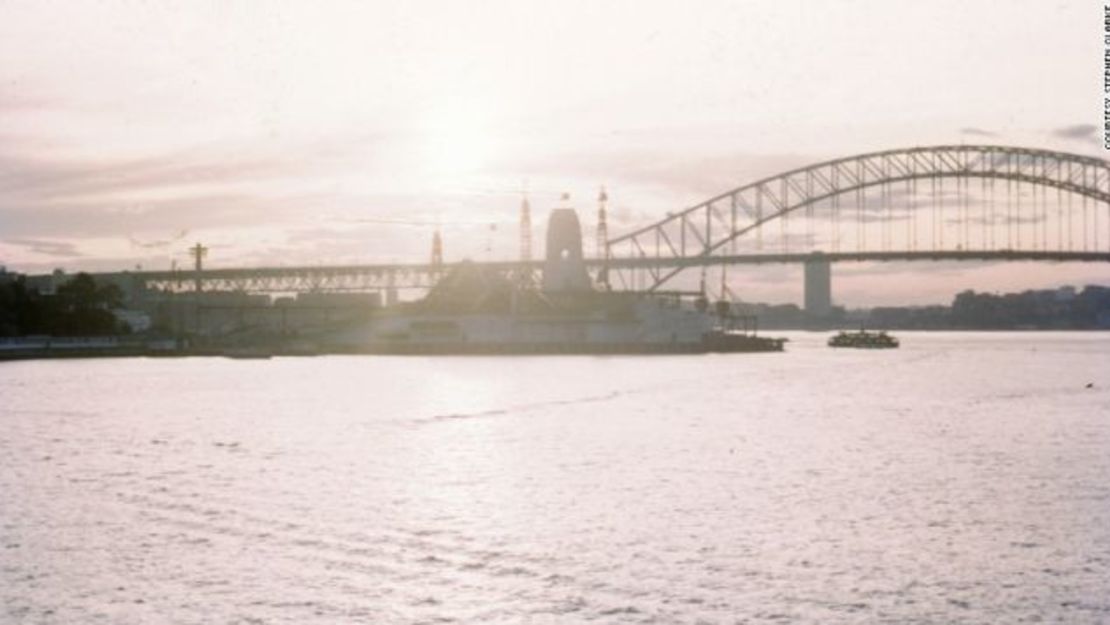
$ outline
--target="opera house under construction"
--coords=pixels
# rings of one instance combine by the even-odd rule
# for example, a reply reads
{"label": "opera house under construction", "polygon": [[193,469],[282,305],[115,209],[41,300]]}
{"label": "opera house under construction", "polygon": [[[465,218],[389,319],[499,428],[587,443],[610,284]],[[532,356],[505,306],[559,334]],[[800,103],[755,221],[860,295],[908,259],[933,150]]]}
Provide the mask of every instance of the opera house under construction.
{"label": "opera house under construction", "polygon": [[711,312],[705,297],[684,298],[677,294],[657,294],[641,292],[615,292],[592,281],[583,260],[581,227],[575,210],[566,208],[552,210],[547,226],[546,255],[540,279],[524,271],[511,276],[465,261],[453,267],[423,299],[384,308],[368,318],[317,337],[324,351],[409,354],[527,353],[691,353],[745,351],[781,351],[783,340],[756,336],[753,328],[730,316],[725,310]]}

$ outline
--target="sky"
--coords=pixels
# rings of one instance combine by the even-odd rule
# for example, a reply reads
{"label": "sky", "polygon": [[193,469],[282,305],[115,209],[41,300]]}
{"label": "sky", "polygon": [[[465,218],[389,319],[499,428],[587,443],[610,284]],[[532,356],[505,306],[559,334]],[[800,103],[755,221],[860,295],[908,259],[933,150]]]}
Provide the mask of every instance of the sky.
{"label": "sky", "polygon": [[[546,214],[568,191],[592,241],[594,198],[603,184],[611,197],[611,234],[619,234],[752,180],[829,158],[916,145],[979,143],[1040,147],[1101,157],[1102,10],[1100,3],[1007,0],[790,2],[786,0],[385,2],[65,2],[0,0],[0,264],[17,271],[156,269],[187,263],[186,247],[199,240],[209,246],[210,267],[427,261],[434,228],[443,230],[445,260],[516,258],[518,206],[523,188],[532,200],[538,247]],[[1100,265],[1000,264],[903,265],[834,267],[835,299],[849,305],[945,302],[962,289],[998,291],[1110,282],[1110,269]],[[748,301],[801,301],[800,269],[763,266],[731,272],[732,290]]]}

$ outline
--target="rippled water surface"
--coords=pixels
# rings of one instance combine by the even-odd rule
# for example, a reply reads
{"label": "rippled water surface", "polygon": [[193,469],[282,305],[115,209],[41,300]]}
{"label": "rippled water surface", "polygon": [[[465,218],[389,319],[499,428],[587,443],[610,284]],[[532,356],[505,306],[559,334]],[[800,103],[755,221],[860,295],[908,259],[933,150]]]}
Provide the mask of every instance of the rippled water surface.
{"label": "rippled water surface", "polygon": [[0,622],[9,623],[874,623],[1110,623],[1110,334],[917,334],[903,333],[900,351],[828,350],[819,334],[795,334],[784,354],[634,357],[322,357],[245,361],[195,358],[0,363]]}

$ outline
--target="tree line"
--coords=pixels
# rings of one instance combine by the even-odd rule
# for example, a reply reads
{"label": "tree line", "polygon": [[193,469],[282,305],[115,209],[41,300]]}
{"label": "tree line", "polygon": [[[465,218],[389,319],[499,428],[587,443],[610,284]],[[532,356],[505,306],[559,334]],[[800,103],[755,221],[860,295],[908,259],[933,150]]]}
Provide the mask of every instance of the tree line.
{"label": "tree line", "polygon": [[0,284],[0,337],[41,335],[56,336],[103,336],[129,333],[130,328],[113,314],[112,310],[122,307],[123,292],[116,284],[97,284],[94,278],[86,273],[79,273],[57,288],[55,294],[43,294],[28,286],[24,275]]}
{"label": "tree line", "polygon": [[1090,284],[1077,293],[1073,289],[1051,290],[1030,290],[1018,293],[993,294],[967,290],[956,295],[951,306],[909,307],[891,307],[875,308],[870,311],[870,320],[877,325],[891,328],[976,330],[999,329],[1097,329],[1110,327],[1110,288]]}

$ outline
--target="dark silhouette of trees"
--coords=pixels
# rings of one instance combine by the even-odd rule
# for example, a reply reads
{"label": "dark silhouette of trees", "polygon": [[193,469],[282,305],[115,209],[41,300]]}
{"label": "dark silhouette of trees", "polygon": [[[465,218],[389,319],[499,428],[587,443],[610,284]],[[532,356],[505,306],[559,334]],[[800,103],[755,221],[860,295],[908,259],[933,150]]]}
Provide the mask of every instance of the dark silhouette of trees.
{"label": "dark silhouette of trees", "polygon": [[958,294],[951,307],[950,319],[952,327],[963,329],[1077,329],[1105,327],[1105,319],[1110,313],[1110,289],[1098,286],[1087,286],[1077,295],[1073,289],[1028,291],[1004,294],[977,293],[973,291],[965,291]]}
{"label": "dark silhouette of trees", "polygon": [[100,336],[122,334],[130,331],[127,325],[117,320],[112,310],[121,307],[123,294],[115,284],[98,285],[92,277],[85,273],[79,273],[66,283],[58,287],[56,294],[44,295],[28,288],[24,277],[20,276],[0,286],[0,336],[19,336],[38,335],[61,336]]}

